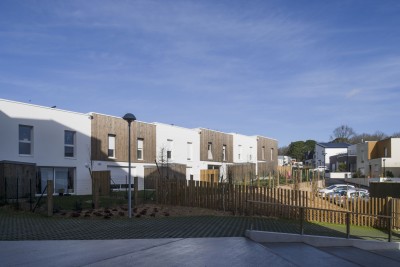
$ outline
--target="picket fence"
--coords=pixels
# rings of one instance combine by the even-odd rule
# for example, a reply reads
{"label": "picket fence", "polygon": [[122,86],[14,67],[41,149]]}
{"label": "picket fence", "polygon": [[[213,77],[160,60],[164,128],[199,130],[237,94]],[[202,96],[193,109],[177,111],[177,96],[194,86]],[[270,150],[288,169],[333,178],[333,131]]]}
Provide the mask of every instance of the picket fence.
{"label": "picket fence", "polygon": [[[160,180],[158,179],[154,181],[155,189],[155,199],[158,204],[185,206],[205,208],[217,210],[231,211],[234,215],[255,216],[264,216],[291,219],[299,219],[301,206],[305,209],[304,219],[311,222],[342,224],[346,224],[346,213],[352,212],[351,221],[352,225],[382,228],[387,228],[390,223],[394,229],[400,229],[400,199],[386,198],[371,198],[367,200],[357,199],[339,204],[338,199],[324,199],[308,191],[240,185],[221,183],[212,183],[197,181],[176,181]],[[391,223],[388,219],[387,216],[392,216]]]}

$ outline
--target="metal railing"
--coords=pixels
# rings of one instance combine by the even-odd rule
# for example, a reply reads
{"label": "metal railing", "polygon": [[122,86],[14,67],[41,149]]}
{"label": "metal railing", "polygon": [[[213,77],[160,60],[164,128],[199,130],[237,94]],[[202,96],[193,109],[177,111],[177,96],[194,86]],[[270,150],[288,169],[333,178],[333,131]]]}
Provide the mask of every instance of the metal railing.
{"label": "metal railing", "polygon": [[299,206],[283,204],[278,203],[266,202],[250,200],[246,200],[248,203],[259,204],[284,207],[290,208],[299,209],[300,220],[299,223],[299,234],[302,235],[304,234],[305,211],[310,210],[314,210],[328,212],[342,213],[346,214],[345,220],[346,228],[346,238],[348,239],[350,238],[350,234],[351,216],[365,216],[372,217],[383,218],[388,220],[387,228],[388,234],[388,242],[392,242],[392,228],[393,224],[392,223],[394,216],[390,215],[374,215],[363,213],[348,211],[344,211],[328,209],[324,209],[311,207]]}

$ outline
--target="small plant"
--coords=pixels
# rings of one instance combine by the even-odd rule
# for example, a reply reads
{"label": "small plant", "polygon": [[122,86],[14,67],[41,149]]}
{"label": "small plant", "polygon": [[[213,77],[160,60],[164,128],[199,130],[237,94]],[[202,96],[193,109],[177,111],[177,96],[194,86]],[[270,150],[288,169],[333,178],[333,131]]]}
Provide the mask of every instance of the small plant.
{"label": "small plant", "polygon": [[388,170],[387,172],[386,170],[386,177],[390,178],[394,178],[394,176],[393,172]]}
{"label": "small plant", "polygon": [[74,210],[77,211],[81,211],[82,209],[82,204],[81,199],[80,201],[79,199],[75,201]]}

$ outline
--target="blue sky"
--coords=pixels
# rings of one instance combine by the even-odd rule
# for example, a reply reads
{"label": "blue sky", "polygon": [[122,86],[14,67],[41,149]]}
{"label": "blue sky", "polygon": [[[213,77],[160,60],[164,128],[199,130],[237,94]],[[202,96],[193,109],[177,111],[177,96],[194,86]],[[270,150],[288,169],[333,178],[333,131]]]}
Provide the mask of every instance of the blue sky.
{"label": "blue sky", "polygon": [[119,116],[131,111],[140,121],[168,123],[190,128],[203,127],[226,132],[235,132],[248,135],[261,135],[278,139],[280,147],[294,141],[311,139],[328,142],[334,128],[342,124],[350,125],[358,133],[373,133],[378,130],[390,135],[400,131],[400,0],[382,0],[306,1],[302,0],[256,1],[174,1],[170,0],[150,1],[31,1],[1,0],[0,5],[0,98],[60,108],[85,113],[90,111]]}

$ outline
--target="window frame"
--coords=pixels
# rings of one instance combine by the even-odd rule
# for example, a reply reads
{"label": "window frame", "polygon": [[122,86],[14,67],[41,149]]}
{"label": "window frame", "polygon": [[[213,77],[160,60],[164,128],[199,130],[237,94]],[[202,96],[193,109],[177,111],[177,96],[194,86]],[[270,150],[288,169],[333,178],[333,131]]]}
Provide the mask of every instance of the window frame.
{"label": "window frame", "polygon": [[187,159],[188,161],[192,161],[193,159],[193,143],[191,142],[187,142]]}
{"label": "window frame", "polygon": [[[19,143],[18,150],[18,154],[21,156],[32,156],[33,154],[33,126],[29,125],[19,124],[18,129],[18,145]],[[29,140],[25,139],[21,139],[21,128],[24,128],[22,127],[30,129],[29,130]],[[21,144],[29,144],[29,154],[23,153],[21,153]]]}
{"label": "window frame", "polygon": [[[136,154],[137,160],[144,160],[144,138],[137,138],[137,149]],[[140,152],[140,156],[139,158],[139,154]],[[141,146],[138,145],[141,144]]]}
{"label": "window frame", "polygon": [[[75,158],[76,156],[76,131],[66,130],[64,130],[64,157],[67,158]],[[72,133],[73,135],[73,144],[67,144],[66,139],[67,136],[65,135],[68,133]],[[73,154],[72,156],[67,155],[66,147],[67,148],[72,148]]]}
{"label": "window frame", "polygon": [[172,152],[173,148],[173,140],[171,139],[167,139],[167,153],[166,151],[167,156],[167,160],[173,160],[173,156]]}
{"label": "window frame", "polygon": [[[108,158],[110,158],[115,159],[116,157],[116,135],[114,134],[108,134],[108,148],[107,152]],[[113,138],[113,146],[114,144],[113,148],[109,145],[112,143],[111,141],[110,143],[110,137],[111,139]],[[110,151],[112,151],[113,152],[111,156],[110,155]]]}
{"label": "window frame", "polygon": [[212,149],[212,142],[208,142],[207,149],[207,156],[208,160],[213,160]]}

